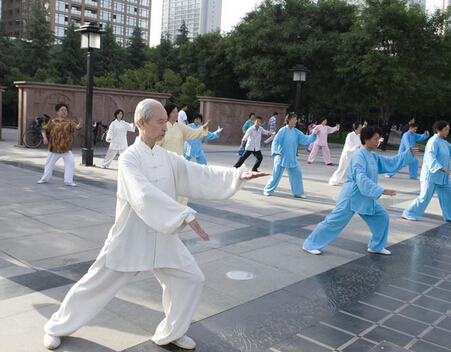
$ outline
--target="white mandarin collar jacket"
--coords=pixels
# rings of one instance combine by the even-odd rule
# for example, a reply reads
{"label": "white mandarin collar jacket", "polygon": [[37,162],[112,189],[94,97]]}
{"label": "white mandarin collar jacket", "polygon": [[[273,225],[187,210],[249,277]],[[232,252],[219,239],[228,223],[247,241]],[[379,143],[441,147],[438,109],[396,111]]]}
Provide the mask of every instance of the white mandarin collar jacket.
{"label": "white mandarin collar jacket", "polygon": [[164,267],[179,268],[188,266],[194,259],[177,235],[190,221],[194,220],[196,212],[189,207],[181,204],[176,201],[178,195],[196,199],[217,200],[229,198],[238,191],[244,183],[240,176],[247,170],[243,167],[238,169],[206,166],[186,161],[185,159],[156,145],[150,149],[139,137],[119,158],[117,201],[115,222],[109,233],[108,237],[102,250],[107,252],[107,267],[114,270],[127,272],[142,271]]}

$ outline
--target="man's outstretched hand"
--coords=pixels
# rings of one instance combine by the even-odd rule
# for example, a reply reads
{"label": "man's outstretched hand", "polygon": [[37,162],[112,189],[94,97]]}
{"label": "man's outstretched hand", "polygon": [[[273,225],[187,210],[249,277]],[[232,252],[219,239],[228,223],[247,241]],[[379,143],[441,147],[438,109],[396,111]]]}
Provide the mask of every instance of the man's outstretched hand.
{"label": "man's outstretched hand", "polygon": [[265,176],[269,176],[270,174],[271,173],[261,172],[252,171],[248,171],[244,173],[243,173],[241,177],[243,179],[248,180]]}
{"label": "man's outstretched hand", "polygon": [[195,231],[197,235],[203,239],[205,241],[209,241],[210,239],[209,235],[203,230],[197,220],[194,220],[188,223],[188,225]]}

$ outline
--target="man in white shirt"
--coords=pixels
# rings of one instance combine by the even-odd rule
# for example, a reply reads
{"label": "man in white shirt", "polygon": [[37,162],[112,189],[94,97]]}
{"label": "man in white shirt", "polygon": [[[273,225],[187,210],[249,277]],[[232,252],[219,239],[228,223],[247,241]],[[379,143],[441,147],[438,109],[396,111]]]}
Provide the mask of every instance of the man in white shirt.
{"label": "man in white shirt", "polygon": [[[269,126],[269,130],[270,132],[274,132],[276,131],[276,127],[278,112],[274,112],[272,118],[271,116],[268,122]],[[273,141],[274,137],[274,135],[271,135],[268,139],[263,142],[265,145],[266,146]]]}
{"label": "man in white shirt", "polygon": [[139,137],[119,158],[116,217],[107,239],[96,260],[85,275],[70,290],[58,310],[45,325],[44,345],[50,350],[60,346],[62,337],[71,334],[87,323],[101,311],[122,287],[126,285],[141,271],[152,270],[163,289],[163,308],[165,317],[158,326],[151,340],[158,345],[172,344],[184,349],[194,349],[196,345],[192,339],[184,335],[188,329],[199,302],[205,279],[193,257],[179,238],[178,233],[188,224],[202,240],[208,241],[209,237],[195,218],[196,211],[177,202],[177,194],[198,199],[218,200],[230,197],[241,188],[245,180],[268,175],[264,173],[249,172],[244,169],[230,169],[200,165],[186,161],[183,157],[159,147],[156,142],[164,137],[166,130],[167,113],[157,100],[147,99],[140,102],[136,108],[134,120],[139,129]]}
{"label": "man in white shirt", "polygon": [[188,108],[188,106],[187,104],[183,104],[178,114],[178,121],[176,122],[183,124],[188,125],[188,118],[186,112]]}
{"label": "man in white shirt", "polygon": [[248,128],[241,142],[240,151],[246,141],[245,151],[234,166],[235,168],[239,168],[252,153],[257,159],[252,169],[252,171],[258,172],[258,168],[262,162],[263,158],[261,151],[260,152],[261,138],[262,134],[269,135],[275,135],[275,132],[270,132],[264,129],[260,126],[262,122],[262,118],[260,116],[256,116],[255,123],[254,125]]}

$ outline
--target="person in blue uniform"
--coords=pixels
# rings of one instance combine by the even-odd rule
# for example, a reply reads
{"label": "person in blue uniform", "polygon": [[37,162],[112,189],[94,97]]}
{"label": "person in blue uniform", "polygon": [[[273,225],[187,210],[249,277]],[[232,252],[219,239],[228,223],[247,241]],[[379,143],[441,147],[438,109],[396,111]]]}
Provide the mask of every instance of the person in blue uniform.
{"label": "person in blue uniform", "polygon": [[305,135],[295,127],[297,122],[297,117],[295,113],[289,113],[285,120],[286,126],[280,129],[273,141],[271,149],[272,156],[275,157],[272,175],[264,189],[263,195],[268,196],[272,195],[276,189],[279,183],[285,169],[286,167],[287,170],[292,192],[295,198],[306,198],[303,186],[302,173],[296,157],[297,148],[298,144],[307,145],[315,141],[317,137],[316,134],[309,135]]}
{"label": "person in blue uniform", "polygon": [[451,190],[450,179],[451,175],[450,166],[451,144],[445,140],[449,133],[450,127],[447,121],[437,121],[433,127],[435,134],[429,140],[426,145],[422,168],[420,176],[420,183],[421,187],[420,194],[412,203],[408,208],[404,210],[402,217],[408,220],[416,220],[422,216],[428,205],[435,191],[438,197],[444,220],[451,221]]}
{"label": "person in blue uniform", "polygon": [[[409,130],[402,136],[398,152],[399,155],[412,147],[415,147],[416,142],[423,141],[429,137],[429,132],[427,131],[422,134],[416,133],[418,129],[418,125],[414,123],[409,123]],[[416,157],[414,162],[408,165],[409,171],[409,175],[411,179],[417,179],[418,173],[419,163]],[[393,177],[397,172],[387,173],[386,176],[389,177]]]}
{"label": "person in blue uniform", "polygon": [[384,248],[387,241],[389,225],[389,214],[377,201],[381,195],[396,196],[396,190],[385,189],[377,184],[379,173],[393,172],[412,162],[419,150],[412,148],[393,157],[383,157],[374,152],[377,148],[382,132],[381,128],[368,126],[362,130],[360,135],[362,146],[351,158],[347,173],[347,177],[334,209],[315,229],[303,243],[303,250],[316,255],[321,254],[321,250],[334,240],[341,232],[349,222],[355,213],[359,214],[368,225],[372,233],[367,252],[387,255],[392,253]]}
{"label": "person in blue uniform", "polygon": [[[186,160],[190,160],[191,158],[195,158],[198,164],[206,165],[207,163],[206,157],[202,147],[203,140],[213,140],[219,138],[222,128],[218,127],[218,129],[214,132],[208,132],[207,136],[202,138],[189,140],[185,141],[184,146],[184,156]],[[189,124],[188,127],[195,129],[202,127],[203,115],[197,112],[194,116],[193,123]]]}

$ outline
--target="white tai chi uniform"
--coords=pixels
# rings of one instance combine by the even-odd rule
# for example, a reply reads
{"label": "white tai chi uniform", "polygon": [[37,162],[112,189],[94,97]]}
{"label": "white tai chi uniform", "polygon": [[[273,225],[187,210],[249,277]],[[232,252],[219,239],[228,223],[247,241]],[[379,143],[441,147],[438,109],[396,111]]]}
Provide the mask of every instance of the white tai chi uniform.
{"label": "white tai chi uniform", "polygon": [[119,157],[119,165],[116,217],[103,248],[86,275],[70,289],[61,306],[45,326],[46,333],[55,336],[69,335],[91,320],[115,295],[124,286],[140,271],[152,270],[163,289],[163,306],[165,317],[158,326],[152,340],[159,345],[167,344],[183,336],[187,331],[198,304],[204,281],[204,277],[191,254],[177,235],[188,223],[195,219],[194,210],[176,201],[178,194],[194,198],[213,200],[226,199],[238,191],[245,181],[240,179],[246,168],[238,169],[206,166],[192,163],[179,156],[156,145],[151,149],[139,138]]}
{"label": "white tai chi uniform", "polygon": [[115,119],[110,125],[108,130],[106,139],[111,141],[107,152],[105,158],[102,163],[102,167],[108,167],[118,152],[120,155],[128,147],[127,138],[127,132],[135,132],[135,127],[134,123],[128,123],[122,120]]}
{"label": "white tai chi uniform", "polygon": [[349,161],[353,154],[360,148],[362,144],[361,145],[360,135],[357,135],[354,130],[348,134],[346,138],[345,143],[340,159],[339,164],[337,169],[331,177],[329,181],[329,185],[338,185],[346,173]]}

